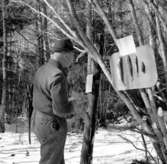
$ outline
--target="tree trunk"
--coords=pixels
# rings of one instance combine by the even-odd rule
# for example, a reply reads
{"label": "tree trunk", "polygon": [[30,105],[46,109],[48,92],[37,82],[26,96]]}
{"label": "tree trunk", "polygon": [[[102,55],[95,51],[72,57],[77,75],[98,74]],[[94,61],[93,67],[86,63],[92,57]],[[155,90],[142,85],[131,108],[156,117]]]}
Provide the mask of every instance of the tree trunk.
{"label": "tree trunk", "polygon": [[[98,113],[99,121],[99,125],[103,127],[106,127],[106,116],[107,106],[109,105],[104,104],[105,95],[104,94],[104,90],[105,92],[104,88],[105,86],[103,85],[106,85],[102,82],[104,82],[104,77],[101,73],[100,75],[99,86],[99,109]],[[104,54],[104,32],[103,30],[101,35],[100,33],[99,44],[100,42],[99,52],[101,55],[102,57]]]}
{"label": "tree trunk", "polygon": [[[91,92],[87,94],[88,100],[88,118],[89,118],[87,123],[85,123],[84,129],[82,149],[81,152],[81,159],[80,164],[90,164],[92,163],[93,149],[94,140],[96,125],[96,121],[97,105],[99,90],[99,86],[100,74],[99,72],[95,74],[94,75],[94,70],[95,64],[94,66],[94,62],[88,55],[88,61],[87,74],[93,74],[93,82],[92,87],[93,85],[92,92]],[[87,17],[88,15],[87,26],[87,34],[90,39],[92,39],[91,21],[92,17],[91,8],[91,6],[88,2],[87,6],[87,10],[88,12]]]}
{"label": "tree trunk", "polygon": [[7,37],[6,26],[5,17],[6,13],[5,0],[2,0],[1,3],[2,9],[2,13],[3,29],[3,51],[2,66],[2,93],[1,99],[0,112],[0,132],[5,132],[5,113],[6,97],[6,61],[7,45]]}
{"label": "tree trunk", "polygon": [[[44,53],[44,45],[43,30],[43,19],[41,15],[42,14],[38,14],[37,16],[36,23],[37,39],[37,46],[38,44],[37,48],[38,60],[38,64],[39,66],[43,64],[44,64],[45,61],[44,56],[45,56]],[[36,5],[38,11],[41,12],[41,0],[36,0],[37,4]]]}
{"label": "tree trunk", "polygon": [[167,59],[166,61],[167,56],[166,58],[165,46],[164,42],[162,38],[162,30],[161,30],[159,18],[156,16],[155,15],[156,19],[155,17],[156,21],[156,25],[157,33],[159,41],[159,52],[163,62],[164,70],[165,74],[164,77],[165,75],[166,88],[167,90]]}
{"label": "tree trunk", "polygon": [[137,14],[136,13],[134,4],[133,0],[129,0],[131,11],[134,24],[137,36],[139,43],[140,46],[144,41],[142,33],[140,27],[139,29],[140,26],[137,20],[139,20],[137,18]]}
{"label": "tree trunk", "polygon": [[[44,30],[43,35],[43,37],[44,41],[43,39],[44,43],[45,52],[44,59],[45,57],[45,62],[48,61],[49,57],[50,59],[50,50],[49,46],[48,33],[47,35],[48,29],[48,22],[46,18],[43,18],[43,32]],[[47,17],[47,11],[46,4],[45,3],[41,3],[43,4],[41,5],[43,10],[43,12]]]}

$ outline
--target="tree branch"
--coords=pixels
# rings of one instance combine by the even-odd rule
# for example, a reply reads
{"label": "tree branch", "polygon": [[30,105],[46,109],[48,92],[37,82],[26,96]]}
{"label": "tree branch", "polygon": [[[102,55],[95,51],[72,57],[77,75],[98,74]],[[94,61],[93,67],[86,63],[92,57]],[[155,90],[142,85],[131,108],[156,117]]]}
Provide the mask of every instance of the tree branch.
{"label": "tree branch", "polygon": [[91,3],[93,3],[93,4],[96,9],[97,10],[95,10],[100,17],[101,17],[109,31],[109,32],[111,35],[115,43],[115,46],[116,44],[118,48],[119,48],[117,44],[117,39],[115,35],[114,31],[108,19],[107,18],[106,14],[104,12],[100,6],[98,0],[93,0],[91,1],[87,0]]}
{"label": "tree branch", "polygon": [[38,14],[40,14],[44,17],[54,25],[65,35],[72,40],[76,42],[82,46],[83,47],[84,47],[82,43],[77,39],[79,38],[75,38],[72,34],[68,34],[70,33],[66,31],[63,27],[63,26],[58,25],[55,21],[46,15],[42,12],[37,11],[36,9],[27,3],[23,1],[19,0],[11,0],[16,3],[20,3],[26,5],[27,6],[33,11]]}
{"label": "tree branch", "polygon": [[72,33],[72,35],[75,39],[77,37],[75,33],[65,22],[56,11],[48,2],[47,0],[43,0],[50,10],[53,11],[53,12],[55,15],[64,26],[68,31],[71,35]]}
{"label": "tree branch", "polygon": [[[135,149],[145,152],[145,150],[140,148],[135,145],[133,141],[130,140],[125,137],[121,136],[123,135],[117,135],[124,140],[132,145]],[[156,162],[156,161],[150,152],[151,151],[147,151],[150,157]]]}

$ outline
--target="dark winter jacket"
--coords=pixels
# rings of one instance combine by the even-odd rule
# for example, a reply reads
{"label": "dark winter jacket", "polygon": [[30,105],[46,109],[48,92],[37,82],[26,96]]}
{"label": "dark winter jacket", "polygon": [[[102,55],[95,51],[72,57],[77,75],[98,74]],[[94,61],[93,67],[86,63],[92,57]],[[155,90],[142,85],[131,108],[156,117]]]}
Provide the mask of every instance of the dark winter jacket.
{"label": "dark winter jacket", "polygon": [[55,115],[61,117],[66,117],[67,114],[72,112],[72,105],[68,100],[68,93],[66,77],[65,73],[63,68],[57,61],[50,59],[48,63],[42,66],[37,72],[35,76],[34,82],[33,99],[33,105],[34,109],[47,114],[50,115]]}

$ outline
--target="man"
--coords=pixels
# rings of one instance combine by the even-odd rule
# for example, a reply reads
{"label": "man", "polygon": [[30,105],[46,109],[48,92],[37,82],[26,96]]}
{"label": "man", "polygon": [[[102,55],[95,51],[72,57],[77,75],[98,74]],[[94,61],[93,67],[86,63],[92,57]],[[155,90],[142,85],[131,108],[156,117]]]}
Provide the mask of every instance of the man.
{"label": "man", "polygon": [[33,96],[33,105],[34,109],[32,119],[32,126],[35,133],[40,143],[40,152],[41,158],[39,164],[64,164],[64,149],[67,131],[67,124],[66,119],[72,117],[74,113],[71,101],[68,100],[68,92],[65,68],[68,68],[72,63],[74,58],[73,47],[72,42],[68,39],[57,40],[54,47],[54,51],[49,61],[44,65],[39,68],[35,75],[34,81]]}

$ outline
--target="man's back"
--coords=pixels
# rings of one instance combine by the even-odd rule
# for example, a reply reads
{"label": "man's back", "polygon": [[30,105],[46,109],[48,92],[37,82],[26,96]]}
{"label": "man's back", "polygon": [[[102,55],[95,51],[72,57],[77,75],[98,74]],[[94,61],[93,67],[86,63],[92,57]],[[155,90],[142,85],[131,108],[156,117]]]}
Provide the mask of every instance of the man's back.
{"label": "man's back", "polygon": [[56,77],[60,77],[57,75],[63,74],[61,70],[59,69],[57,64],[56,62],[52,63],[53,62],[48,62],[48,63],[40,67],[35,76],[34,81],[34,88],[33,95],[34,93],[33,100],[33,106],[35,110],[38,110],[45,113],[49,114],[53,114],[52,109],[52,100],[50,92],[52,82],[57,80]]}

